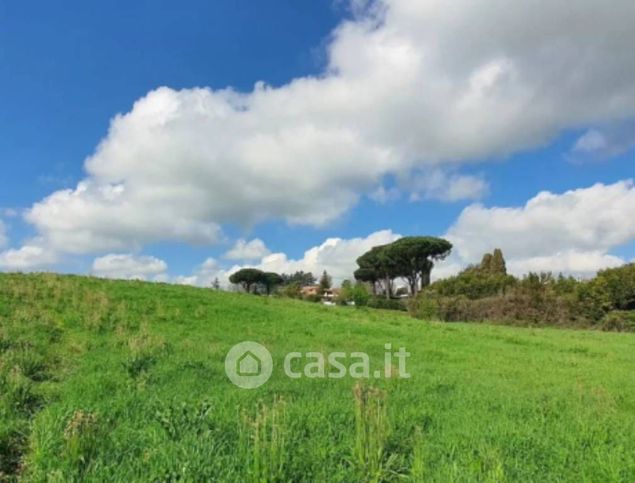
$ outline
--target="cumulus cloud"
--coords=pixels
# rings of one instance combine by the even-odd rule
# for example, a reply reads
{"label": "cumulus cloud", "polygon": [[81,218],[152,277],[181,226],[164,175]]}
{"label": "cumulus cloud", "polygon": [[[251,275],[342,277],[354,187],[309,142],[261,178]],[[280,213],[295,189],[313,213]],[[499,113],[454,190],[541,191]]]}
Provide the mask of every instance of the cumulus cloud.
{"label": "cumulus cloud", "polygon": [[[73,189],[58,191],[33,206],[25,216],[54,249],[75,253],[130,249],[165,238],[193,243],[211,243],[218,239],[223,222],[251,224],[272,218],[310,225],[322,225],[345,213],[363,193],[372,193],[387,175],[403,175],[415,170],[503,155],[546,142],[563,129],[609,121],[617,122],[635,115],[635,31],[632,27],[635,5],[631,0],[616,0],[609,5],[593,0],[525,1],[510,8],[507,0],[458,0],[450,5],[440,0],[354,0],[355,17],[336,27],[327,48],[327,67],[320,76],[298,78],[276,88],[259,83],[250,93],[204,88],[175,90],[162,86],[137,101],[129,112],[114,117],[106,136],[85,163],[86,178]],[[461,176],[453,181],[447,199],[477,196],[485,187],[477,180]]]}
{"label": "cumulus cloud", "polygon": [[[355,260],[359,256],[375,246],[392,242],[401,237],[390,230],[381,230],[364,237],[348,239],[336,238],[329,238],[319,245],[306,250],[302,258],[298,259],[290,259],[285,253],[275,253],[265,256],[257,263],[249,266],[266,271],[271,271],[279,273],[293,273],[297,271],[311,272],[318,277],[325,269],[333,278],[336,284],[347,278],[351,278],[354,271],[357,267]],[[209,258],[190,276],[178,277],[175,281],[179,283],[203,286],[210,286],[216,277],[223,285],[228,286],[228,276],[247,265],[236,265],[230,268],[222,268],[215,259]]]}
{"label": "cumulus cloud", "polygon": [[95,259],[92,266],[92,274],[99,277],[117,279],[126,279],[166,281],[168,280],[166,273],[168,267],[164,261],[155,257],[149,256],[139,256],[131,254],[110,254]]}
{"label": "cumulus cloud", "polygon": [[243,239],[239,239],[231,249],[225,253],[224,258],[230,260],[257,260],[269,254],[270,252],[262,240],[258,239],[254,239],[250,241],[247,241]]}
{"label": "cumulus cloud", "polygon": [[589,275],[601,268],[618,265],[625,262],[609,253],[612,249],[635,240],[635,187],[632,180],[627,180],[608,185],[599,183],[587,188],[573,190],[558,194],[542,191],[521,207],[487,207],[477,204],[466,207],[446,235],[455,246],[455,254],[463,263],[478,262],[482,254],[498,247],[502,249],[513,272],[524,273],[529,270],[558,271],[580,275]]}
{"label": "cumulus cloud", "polygon": [[190,208],[178,204],[172,205],[170,191],[187,191],[187,187],[176,184],[170,189],[168,185],[154,189],[151,184],[134,187],[126,183],[99,184],[93,180],[82,181],[74,190],[58,191],[33,206],[26,214],[26,219],[37,227],[41,235],[53,249],[70,253],[87,253],[128,248],[139,248],[146,243],[157,240],[177,240],[195,243],[208,243],[216,241],[221,233],[218,224],[197,219],[196,213],[200,208],[194,202]]}
{"label": "cumulus cloud", "polygon": [[9,249],[0,253],[0,269],[11,271],[30,271],[43,269],[51,266],[58,261],[57,255],[50,250],[36,243],[28,243],[18,249]]}

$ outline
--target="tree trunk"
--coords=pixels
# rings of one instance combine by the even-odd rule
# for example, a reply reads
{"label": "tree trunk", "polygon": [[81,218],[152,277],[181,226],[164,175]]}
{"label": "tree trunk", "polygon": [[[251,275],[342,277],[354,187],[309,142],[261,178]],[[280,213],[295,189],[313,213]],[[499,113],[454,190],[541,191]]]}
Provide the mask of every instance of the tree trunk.
{"label": "tree trunk", "polygon": [[410,288],[410,292],[413,297],[417,295],[417,291],[418,279],[415,274],[415,276],[412,276],[408,277],[408,281]]}
{"label": "tree trunk", "polygon": [[430,280],[431,270],[423,272],[422,271],[421,278],[421,287],[424,288],[430,285]]}

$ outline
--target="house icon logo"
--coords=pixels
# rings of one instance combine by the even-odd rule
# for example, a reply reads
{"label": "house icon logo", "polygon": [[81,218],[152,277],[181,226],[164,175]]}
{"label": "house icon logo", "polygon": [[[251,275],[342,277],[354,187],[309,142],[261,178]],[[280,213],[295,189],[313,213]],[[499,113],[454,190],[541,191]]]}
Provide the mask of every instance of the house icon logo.
{"label": "house icon logo", "polygon": [[260,374],[262,370],[262,361],[252,352],[248,350],[237,361],[237,366],[236,371],[238,375],[243,376],[256,376]]}
{"label": "house icon logo", "polygon": [[247,389],[254,389],[264,384],[271,376],[273,368],[273,361],[270,353],[265,347],[258,343],[251,341],[246,341],[233,346],[228,353],[225,359],[225,367],[226,373],[231,382],[239,387]]}

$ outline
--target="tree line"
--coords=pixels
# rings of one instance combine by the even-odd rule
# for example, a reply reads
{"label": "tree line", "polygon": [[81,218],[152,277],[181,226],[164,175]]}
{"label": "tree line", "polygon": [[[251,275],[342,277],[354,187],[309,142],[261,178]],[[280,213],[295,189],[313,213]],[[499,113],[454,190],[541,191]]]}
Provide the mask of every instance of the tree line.
{"label": "tree line", "polygon": [[[409,310],[413,316],[428,320],[476,322],[486,321],[520,325],[557,325],[575,327],[596,327],[606,330],[622,330],[635,331],[635,263],[600,271],[593,279],[584,280],[548,273],[531,273],[519,278],[507,273],[506,261],[500,248],[485,254],[479,264],[469,266],[455,276],[431,282],[431,273],[435,263],[446,258],[453,248],[450,242],[441,238],[417,236],[402,238],[392,243],[374,247],[357,258],[358,269],[354,271],[355,284],[348,280],[343,281],[336,301],[342,304],[353,302],[357,305],[388,309]],[[325,270],[319,280],[312,273],[299,271],[293,274],[279,274],[246,267],[231,275],[230,281],[241,286],[245,292],[269,294],[275,291],[282,296],[320,301],[324,292],[331,288],[332,279]],[[320,291],[309,295],[303,293],[301,288],[316,285]],[[396,297],[405,291],[410,296],[407,302]],[[396,289],[398,279],[404,280],[405,284]]]}
{"label": "tree line", "polygon": [[[346,281],[342,284],[343,292],[340,297],[344,301],[356,300],[361,304],[370,299],[364,294],[367,285],[371,288],[373,299],[381,295],[389,300],[396,295],[395,284],[396,279],[403,279],[407,284],[410,295],[414,295],[430,284],[430,275],[435,263],[447,257],[453,248],[450,242],[441,238],[421,236],[403,237],[392,243],[374,247],[357,259],[358,268],[353,275],[358,284],[352,285],[350,281]],[[242,268],[228,277],[231,283],[239,285],[246,293],[264,293],[269,294],[276,290],[282,295],[299,298],[303,287],[315,285],[318,281],[312,273],[299,271],[293,274],[279,274],[272,272],[267,272],[254,268]],[[321,293],[332,288],[332,279],[325,270],[319,280],[318,286]],[[377,303],[378,306],[389,308],[390,304]],[[311,296],[317,300],[321,298],[320,294]]]}
{"label": "tree line", "polygon": [[[296,290],[299,292],[304,287],[316,285],[318,282],[316,278],[311,272],[297,271],[291,274],[271,272],[267,272],[256,268],[243,268],[230,275],[229,280],[231,283],[239,286],[247,293],[264,293],[268,295],[277,289],[283,287],[289,290]],[[319,281],[319,286],[322,291],[332,288],[332,278],[325,270]]]}
{"label": "tree line", "polygon": [[480,264],[468,267],[457,275],[437,281],[427,287],[409,304],[411,313],[416,317],[428,320],[475,322],[495,322],[516,325],[540,325],[594,328],[615,331],[635,331],[635,264],[631,263],[620,267],[602,270],[592,279],[580,280],[570,276],[556,275],[549,272],[525,274],[522,278],[507,273],[505,261],[501,250],[496,250],[491,254],[485,254]]}

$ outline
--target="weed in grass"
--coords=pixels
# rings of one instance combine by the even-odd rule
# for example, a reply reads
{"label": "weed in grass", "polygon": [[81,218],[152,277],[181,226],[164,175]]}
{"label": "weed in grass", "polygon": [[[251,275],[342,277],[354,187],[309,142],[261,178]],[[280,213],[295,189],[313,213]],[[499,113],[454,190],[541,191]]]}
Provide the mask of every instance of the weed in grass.
{"label": "weed in grass", "polygon": [[137,378],[142,374],[148,371],[156,362],[156,358],[152,354],[142,353],[140,354],[134,354],[130,356],[128,360],[123,363],[123,365],[126,371],[131,378]]}
{"label": "weed in grass", "polygon": [[[16,477],[20,470],[21,460],[27,441],[25,432],[19,428],[13,427],[2,427],[0,430],[0,482],[13,481]],[[0,423],[5,422],[0,420]]]}
{"label": "weed in grass", "polygon": [[102,432],[99,417],[94,413],[82,410],[77,410],[70,417],[64,431],[65,449],[65,457],[78,469],[81,474],[97,451],[99,444],[99,439]]}
{"label": "weed in grass", "polygon": [[156,419],[169,436],[171,440],[176,441],[180,439],[187,434],[193,434],[200,437],[203,433],[212,429],[213,425],[211,418],[213,407],[210,401],[203,401],[197,405],[189,404],[185,402],[179,403],[174,403],[165,407],[161,406],[155,412]]}
{"label": "weed in grass", "polygon": [[23,376],[37,382],[43,381],[48,379],[47,368],[44,357],[32,350],[27,349],[25,350],[19,350],[12,353],[9,358],[9,364],[13,365]]}
{"label": "weed in grass", "polygon": [[242,437],[243,451],[249,462],[249,476],[251,482],[275,482],[283,480],[285,467],[288,438],[286,416],[286,402],[281,398],[277,397],[270,407],[260,402],[255,416],[243,415],[243,433]]}
{"label": "weed in grass", "polygon": [[130,354],[127,360],[123,364],[126,371],[131,378],[136,378],[150,370],[153,365],[157,362],[161,355],[170,351],[170,345],[165,342],[162,338],[152,337],[145,332],[141,334],[133,337],[128,340],[128,346],[130,350]]}
{"label": "weed in grass", "polygon": [[12,347],[13,343],[11,339],[5,335],[4,336],[1,332],[0,335],[0,354],[7,351],[8,350]]}
{"label": "weed in grass", "polygon": [[355,433],[354,460],[361,474],[367,481],[381,481],[390,469],[390,465],[386,458],[385,448],[391,429],[387,414],[385,393],[377,388],[366,386],[358,382],[353,389],[355,404]]}
{"label": "weed in grass", "polygon": [[412,456],[411,469],[410,473],[413,481],[425,481],[426,474],[425,461],[425,447],[424,449],[425,441],[423,431],[421,428],[416,428],[414,438],[413,452]]}
{"label": "weed in grass", "polygon": [[41,405],[43,401],[41,397],[35,393],[35,385],[32,381],[15,371],[11,371],[4,377],[0,377],[0,387],[2,394],[2,399],[6,408],[17,415],[28,416],[32,415]]}

